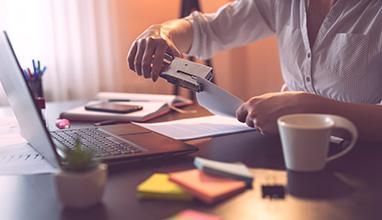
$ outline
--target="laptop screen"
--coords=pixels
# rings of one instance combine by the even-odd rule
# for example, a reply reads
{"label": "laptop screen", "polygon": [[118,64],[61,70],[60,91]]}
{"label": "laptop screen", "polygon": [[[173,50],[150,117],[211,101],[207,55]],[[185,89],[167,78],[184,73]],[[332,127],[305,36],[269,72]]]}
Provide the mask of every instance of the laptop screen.
{"label": "laptop screen", "polygon": [[0,80],[15,115],[20,126],[21,134],[35,150],[45,157],[46,160],[56,167],[58,167],[58,156],[47,129],[44,124],[41,113],[34,102],[32,94],[23,75],[18,61],[6,32],[0,33]]}

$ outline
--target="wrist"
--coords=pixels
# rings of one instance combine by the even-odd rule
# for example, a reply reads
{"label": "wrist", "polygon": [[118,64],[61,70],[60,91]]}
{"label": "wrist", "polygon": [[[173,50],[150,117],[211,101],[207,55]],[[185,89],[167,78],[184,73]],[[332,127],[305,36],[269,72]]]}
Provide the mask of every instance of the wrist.
{"label": "wrist", "polygon": [[324,111],[328,110],[327,109],[326,99],[320,96],[308,93],[302,93],[299,95],[300,105],[299,103],[300,109],[300,111],[304,113],[328,113]]}

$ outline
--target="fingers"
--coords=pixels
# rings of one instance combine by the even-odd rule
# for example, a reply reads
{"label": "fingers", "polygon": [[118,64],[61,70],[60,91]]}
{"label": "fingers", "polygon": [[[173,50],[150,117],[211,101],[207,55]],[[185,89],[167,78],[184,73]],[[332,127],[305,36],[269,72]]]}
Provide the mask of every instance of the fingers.
{"label": "fingers", "polygon": [[158,78],[163,67],[163,62],[165,55],[165,53],[167,49],[167,45],[165,44],[161,44],[160,46],[159,44],[155,50],[155,51],[152,68],[151,71],[151,75],[152,79],[154,82],[157,81]]}
{"label": "fingers", "polygon": [[247,114],[247,116],[245,122],[249,127],[255,127],[254,123],[254,119],[252,118],[250,114]]}
{"label": "fingers", "polygon": [[138,75],[142,75],[146,78],[152,78],[153,82],[157,80],[162,70],[166,65],[164,62],[166,52],[176,57],[182,57],[182,55],[179,51],[171,42],[167,42],[165,39],[161,38],[150,37],[146,37],[135,41],[132,45],[129,51],[127,59],[128,64],[130,69],[138,73]]}
{"label": "fingers", "polygon": [[130,69],[133,70],[135,69],[134,64],[137,51],[138,44],[135,40],[134,42],[130,48],[129,53],[128,51],[127,61]]}
{"label": "fingers", "polygon": [[143,55],[142,62],[142,67],[141,71],[146,79],[151,77],[151,67],[153,56],[153,55],[155,48],[156,45],[155,44],[154,39],[150,38],[149,37],[146,41],[145,51]]}
{"label": "fingers", "polygon": [[247,115],[248,113],[246,104],[245,103],[241,105],[236,111],[236,117],[239,121],[244,123],[246,120]]}
{"label": "fingers", "polygon": [[142,61],[143,57],[146,47],[145,39],[140,39],[139,41],[138,39],[138,44],[137,51],[134,62],[134,71],[138,73],[138,75],[142,75]]}
{"label": "fingers", "polygon": [[183,55],[174,45],[170,45],[170,49],[171,53],[173,56],[182,58],[183,56]]}

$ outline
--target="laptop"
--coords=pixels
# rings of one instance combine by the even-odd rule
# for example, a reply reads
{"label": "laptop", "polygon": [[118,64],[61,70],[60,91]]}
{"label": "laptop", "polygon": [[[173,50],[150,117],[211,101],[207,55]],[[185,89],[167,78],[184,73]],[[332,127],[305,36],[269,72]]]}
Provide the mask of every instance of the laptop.
{"label": "laptop", "polygon": [[41,154],[45,159],[55,167],[59,167],[59,158],[65,148],[73,148],[76,138],[80,138],[82,146],[90,149],[103,161],[110,164],[141,161],[155,159],[184,155],[197,151],[196,147],[184,143],[180,141],[174,140],[134,124],[124,124],[95,127],[89,127],[77,129],[68,129],[53,131],[50,132],[46,127],[41,114],[35,102],[30,89],[25,78],[8,36],[4,30],[0,37],[0,81],[4,89],[14,113],[20,126],[21,134],[35,150]]}

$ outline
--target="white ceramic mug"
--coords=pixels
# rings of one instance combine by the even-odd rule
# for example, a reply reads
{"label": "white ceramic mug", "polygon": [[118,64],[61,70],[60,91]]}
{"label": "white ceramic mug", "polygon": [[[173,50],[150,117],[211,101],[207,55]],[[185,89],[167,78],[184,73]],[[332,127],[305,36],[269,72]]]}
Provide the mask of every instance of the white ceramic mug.
{"label": "white ceramic mug", "polygon": [[[293,114],[283,116],[278,119],[278,125],[282,146],[285,163],[288,170],[299,171],[317,171],[323,169],[327,162],[338,158],[349,152],[354,146],[358,137],[357,129],[352,122],[342,117],[333,115],[319,114]],[[351,135],[351,142],[344,150],[332,156],[328,157],[328,150],[330,143],[330,137],[333,129],[338,129],[338,128],[347,130]]]}

